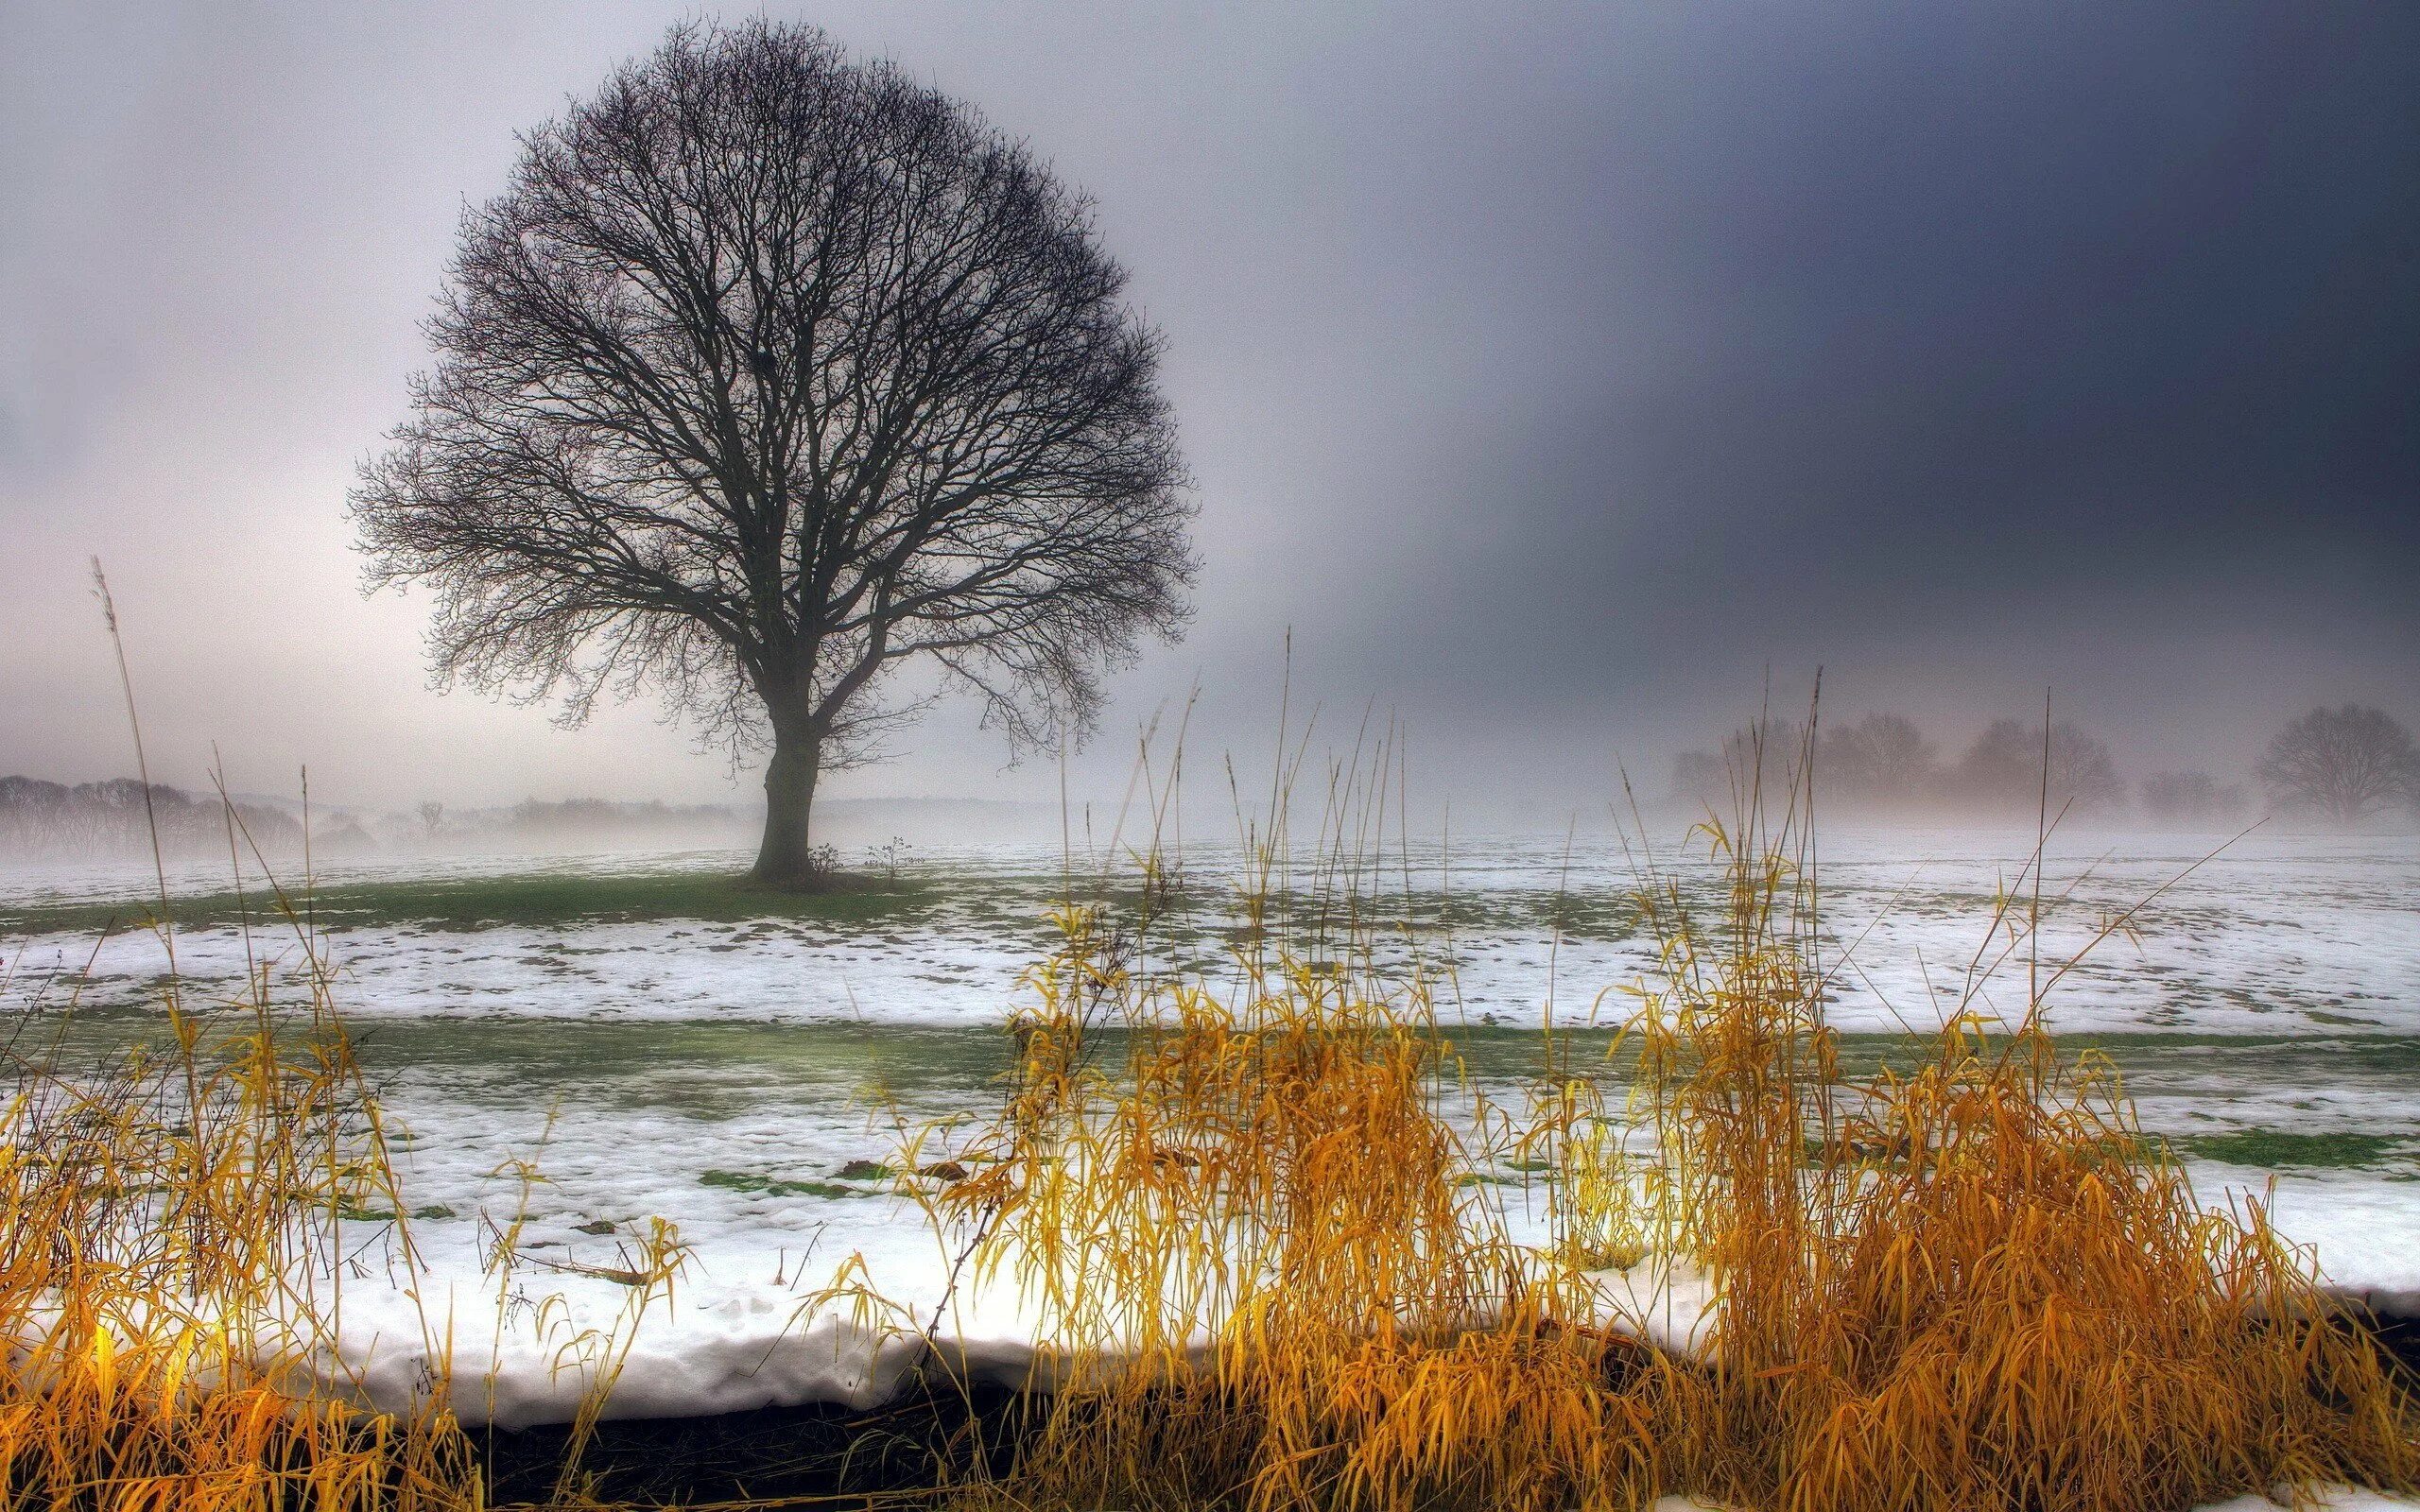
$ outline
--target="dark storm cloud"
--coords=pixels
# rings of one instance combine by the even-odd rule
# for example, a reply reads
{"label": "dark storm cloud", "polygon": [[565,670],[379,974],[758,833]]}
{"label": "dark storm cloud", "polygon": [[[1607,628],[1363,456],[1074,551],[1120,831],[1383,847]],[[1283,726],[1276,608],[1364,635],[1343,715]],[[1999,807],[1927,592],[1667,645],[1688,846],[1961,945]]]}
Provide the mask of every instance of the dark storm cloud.
{"label": "dark storm cloud", "polygon": [[[777,7],[975,103],[1098,198],[1101,234],[1168,341],[1167,385],[1201,486],[1203,575],[1193,635],[1118,679],[1113,733],[1202,685],[1207,745],[1260,746],[1288,626],[1304,698],[1406,712],[1435,787],[1600,792],[1615,750],[1646,764],[1821,665],[1849,708],[1901,702],[1950,740],[2051,686],[2141,765],[2177,751],[2239,777],[2269,725],[2312,702],[2358,696],[2420,715],[2420,8],[2385,6],[906,7],[839,1]],[[163,747],[204,750],[211,736],[372,795],[722,795],[730,768],[634,712],[584,733],[421,687],[418,601],[359,603],[339,504],[352,466],[395,421],[457,215],[502,184],[513,137],[691,10],[629,3],[325,9],[308,6],[11,7],[0,86],[0,590],[16,633],[0,637],[0,767],[84,779],[114,771],[122,745],[80,564],[103,554],[132,624],[177,627],[135,646]],[[990,791],[999,747],[947,709],[856,782],[890,792]]]}
{"label": "dark storm cloud", "polygon": [[1675,48],[1610,58],[1602,99],[1582,129],[1599,145],[1565,199],[1583,255],[1550,296],[1568,311],[1557,369],[1455,481],[1491,530],[1436,545],[1475,612],[1430,618],[1421,643],[1461,663],[1530,668],[1547,691],[1590,676],[1701,675],[1711,659],[1909,659],[1928,643],[1949,671],[1970,644],[2039,679],[2068,669],[2044,647],[2085,617],[2114,664],[2139,651],[2165,666],[2201,635],[2257,625],[2345,639],[2371,681],[2413,665],[2420,538],[2420,11],[2385,8],[1912,8],[1843,26],[1831,9],[1732,13]]}

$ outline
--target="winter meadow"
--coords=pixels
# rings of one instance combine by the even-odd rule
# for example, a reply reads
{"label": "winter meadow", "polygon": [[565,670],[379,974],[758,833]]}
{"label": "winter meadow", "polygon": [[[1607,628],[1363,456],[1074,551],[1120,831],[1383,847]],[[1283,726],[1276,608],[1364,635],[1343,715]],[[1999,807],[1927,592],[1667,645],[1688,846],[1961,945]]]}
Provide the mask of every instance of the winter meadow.
{"label": "winter meadow", "polygon": [[2411,17],[2376,11],[1798,13],[1740,8],[992,13],[809,5],[717,16],[646,5],[339,18],[299,9],[31,19],[0,104],[34,250],[0,253],[12,348],[0,373],[0,1500],[30,1509],[762,1508],[2197,1512],[2420,1505],[2420,564]]}

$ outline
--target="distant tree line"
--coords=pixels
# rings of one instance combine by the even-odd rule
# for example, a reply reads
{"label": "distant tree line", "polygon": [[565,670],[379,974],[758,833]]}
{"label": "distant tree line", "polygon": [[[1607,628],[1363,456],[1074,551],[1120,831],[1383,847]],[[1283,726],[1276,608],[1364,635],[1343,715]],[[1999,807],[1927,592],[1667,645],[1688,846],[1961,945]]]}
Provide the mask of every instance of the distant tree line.
{"label": "distant tree line", "polygon": [[[0,863],[18,858],[115,859],[148,857],[155,821],[163,852],[179,858],[226,854],[228,824],[218,798],[154,783],[147,812],[142,783],[130,778],[71,785],[21,776],[0,777]],[[554,844],[659,839],[670,835],[726,832],[748,825],[751,816],[729,807],[573,798],[554,802],[533,799],[504,808],[451,810],[437,800],[422,801],[409,813],[360,818],[342,813],[318,819],[311,837],[314,849],[331,854],[381,843],[408,845],[441,840]],[[238,845],[274,855],[299,853],[303,836],[300,819],[280,806],[237,800]]]}
{"label": "distant tree line", "polygon": [[[2047,800],[2050,813],[2076,818],[2111,818],[2133,803],[2156,823],[2189,828],[2243,821],[2254,810],[2250,790],[2203,770],[2162,770],[2131,783],[2120,773],[2107,743],[2073,721],[2031,722],[2012,718],[1996,719],[1952,758],[1904,714],[1878,711],[1821,727],[1813,746],[1814,796],[1830,812],[1909,816],[1950,811],[1994,816],[2031,815]],[[2278,730],[2254,772],[2272,814],[2347,827],[2362,824],[2407,806],[2420,818],[2420,752],[2408,730],[2381,710],[2350,704],[2314,710]],[[1793,788],[1807,743],[1803,724],[1769,718],[1733,733],[1719,748],[1685,750],[1674,761],[1670,796],[1685,805],[1727,814],[1756,792],[1776,799]]]}
{"label": "distant tree line", "polygon": [[441,802],[422,802],[416,810],[417,823],[398,836],[424,839],[503,838],[547,842],[587,838],[635,838],[666,833],[725,828],[747,823],[747,817],[728,805],[675,805],[657,800],[621,801],[584,798],[549,801],[530,798],[508,808],[448,812]]}
{"label": "distant tree line", "polygon": [[[163,851],[182,855],[227,850],[229,820],[217,797],[193,795],[165,784],[152,784],[147,806],[143,783],[130,778],[71,785],[21,776],[0,777],[0,856],[120,857],[149,853],[155,824]],[[273,806],[238,802],[234,807],[241,835],[268,851],[299,849],[302,828],[294,817]]]}

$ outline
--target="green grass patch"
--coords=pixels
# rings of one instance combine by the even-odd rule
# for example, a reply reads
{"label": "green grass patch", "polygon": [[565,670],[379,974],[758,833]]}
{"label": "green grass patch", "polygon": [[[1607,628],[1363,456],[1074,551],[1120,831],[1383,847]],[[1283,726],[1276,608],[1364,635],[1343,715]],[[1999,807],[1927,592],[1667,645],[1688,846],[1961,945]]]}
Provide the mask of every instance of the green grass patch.
{"label": "green grass patch", "polygon": [[752,1173],[736,1173],[710,1168],[700,1177],[700,1184],[724,1190],[777,1196],[808,1195],[828,1198],[862,1197],[873,1194],[862,1189],[821,1180],[793,1181]]}
{"label": "green grass patch", "polygon": [[[325,885],[308,902],[310,915],[320,927],[351,928],[413,925],[451,930],[683,919],[706,923],[759,921],[861,925],[879,922],[909,923],[974,885],[971,881],[923,875],[892,879],[857,879],[824,892],[793,892],[756,886],[740,876],[699,871],[647,873],[528,872],[469,878],[404,879]],[[0,908],[0,936],[140,928],[154,916],[158,902],[132,892],[123,899]],[[289,927],[256,887],[240,898],[232,891],[175,900],[171,915],[180,930],[227,929],[250,920],[256,929]]]}
{"label": "green grass patch", "polygon": [[2408,1141],[2397,1136],[2347,1133],[2293,1133],[2261,1128],[2189,1137],[2178,1142],[2186,1153],[2214,1161],[2260,1168],[2360,1168],[2378,1164]]}

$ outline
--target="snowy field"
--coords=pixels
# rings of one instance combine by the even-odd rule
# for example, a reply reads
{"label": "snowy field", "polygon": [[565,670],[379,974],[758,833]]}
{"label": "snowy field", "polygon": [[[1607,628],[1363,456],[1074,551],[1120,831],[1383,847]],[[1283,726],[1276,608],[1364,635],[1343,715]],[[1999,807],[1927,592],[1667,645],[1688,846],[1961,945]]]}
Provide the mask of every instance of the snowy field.
{"label": "snowy field", "polygon": [[[525,1293],[561,1287],[580,1320],[609,1323],[628,1294],[579,1268],[611,1265],[650,1217],[671,1220],[693,1251],[674,1319],[650,1322],[614,1401],[617,1414],[695,1411],[827,1397],[872,1401],[913,1356],[829,1317],[800,1328],[796,1307],[854,1253],[887,1295],[929,1310],[949,1256],[889,1179],[848,1177],[850,1162],[894,1163],[903,1129],[981,1111],[994,1096],[1021,971],[1051,944],[1042,915],[1070,872],[1055,850],[930,850],[845,899],[768,900],[724,881],[746,858],[725,853],[356,866],[319,877],[311,911],[339,973],[338,994],[391,1114],[415,1240],[434,1271],[419,1289],[422,1312],[455,1290],[457,1360],[498,1327],[477,1266],[483,1224],[524,1212]],[[2178,1141],[2207,1200],[2274,1184],[2278,1215],[2341,1285],[2405,1309],[2420,1307],[2420,842],[2256,835],[2211,856],[2217,838],[2114,836],[2062,841],[2047,867],[2040,958],[2047,978],[2094,936],[2107,936],[2053,988],[2053,1027],[2113,1054],[2150,1129]],[[1391,966],[1429,969],[1482,1086],[1509,1091],[1534,1065],[1541,1020],[1610,1027],[1653,959],[1631,902],[1643,865],[1611,840],[1555,837],[1390,853],[1357,878]],[[2018,879],[2030,836],[1943,832],[1826,838],[1820,901],[1850,1057],[1879,1056],[1894,1031],[1932,1027],[1964,993],[1985,1009],[2020,1006],[2032,952],[1991,932],[1996,898]],[[0,971],[13,1014],[70,1015],[70,1049],[99,1054],[154,1027],[164,948],[140,923],[148,878],[121,868],[0,871]],[[238,906],[222,871],[174,878],[177,963],[196,1005],[234,996],[251,961],[291,976],[303,960],[289,927],[262,919],[258,878]],[[1162,958],[1218,970],[1236,855],[1201,847],[1183,856],[1186,904],[1156,936]],[[369,1374],[405,1391],[420,1348],[404,1300],[356,1287]],[[1027,1359],[1014,1298],[977,1298],[944,1333],[970,1340],[970,1366],[1019,1372]],[[579,1375],[508,1368],[493,1408],[501,1422],[555,1418],[579,1395]],[[1654,868],[1700,898],[1712,881],[1702,861],[1659,855]],[[363,1224],[360,1270],[391,1274],[391,1234]],[[500,1356],[537,1358],[538,1341],[496,1337]]]}
{"label": "snowy field", "polygon": [[[1024,967],[1051,941],[1042,915],[1069,870],[1055,850],[1005,848],[924,852],[845,907],[776,906],[728,888],[692,895],[746,865],[738,852],[357,866],[321,873],[316,919],[336,945],[348,1014],[367,1022],[463,1020],[976,1027],[995,1025]],[[2064,963],[2113,920],[2125,924],[2056,985],[2055,1022],[2066,1031],[2302,1036],[2313,1031],[2420,1036],[2420,839],[2243,837],[2115,835],[2057,840],[2046,869],[2042,960]],[[1381,911],[1419,926],[1394,952],[1448,974],[1449,1018],[1533,1028],[1549,1001],[1566,1023],[1588,1019],[1600,990],[1636,980],[1654,961],[1629,902],[1643,868],[1614,840],[1472,840],[1367,864],[1356,880]],[[1835,1022],[1849,1031],[1931,1025],[1973,979],[1986,1004],[2020,1006],[2025,974],[1988,936],[1996,893],[2020,881],[2030,836],[1947,831],[1829,838],[1821,859],[1822,916],[1837,956]],[[164,965],[157,941],[138,927],[152,899],[147,870],[0,868],[0,949],[11,952],[15,996],[76,994],[87,1008],[148,1002]],[[285,956],[251,878],[252,938],[237,930],[224,866],[172,876],[171,902],[204,921],[180,930],[178,965],[199,993],[242,983],[248,954]],[[1194,904],[1169,932],[1173,945],[1214,960],[1236,867],[1232,847],[1197,847],[1184,857]],[[1710,875],[1701,859],[1657,855],[1655,867],[1703,895]]]}

